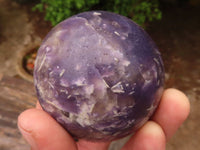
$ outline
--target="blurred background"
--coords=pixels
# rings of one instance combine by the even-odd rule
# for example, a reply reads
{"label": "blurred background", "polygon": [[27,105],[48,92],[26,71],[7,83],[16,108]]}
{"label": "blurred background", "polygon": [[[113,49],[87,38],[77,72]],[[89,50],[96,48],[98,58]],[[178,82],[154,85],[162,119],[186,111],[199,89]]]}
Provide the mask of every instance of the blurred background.
{"label": "blurred background", "polygon": [[[167,150],[200,150],[199,146],[200,136],[200,95],[200,6],[200,0],[87,0],[65,0],[61,1],[51,0],[0,0],[0,150],[26,150],[30,148],[21,136],[17,128],[17,116],[24,110],[33,107],[37,99],[34,91],[32,72],[34,67],[34,63],[38,48],[42,40],[52,27],[64,19],[69,17],[77,13],[90,10],[106,10],[118,13],[128,17],[136,22],[145,29],[156,43],[160,50],[164,61],[166,71],[165,75],[166,79],[165,88],[174,87],[184,92],[189,97],[191,105],[191,112],[189,117],[167,144]],[[110,150],[118,150],[126,139],[117,142],[111,146]]]}

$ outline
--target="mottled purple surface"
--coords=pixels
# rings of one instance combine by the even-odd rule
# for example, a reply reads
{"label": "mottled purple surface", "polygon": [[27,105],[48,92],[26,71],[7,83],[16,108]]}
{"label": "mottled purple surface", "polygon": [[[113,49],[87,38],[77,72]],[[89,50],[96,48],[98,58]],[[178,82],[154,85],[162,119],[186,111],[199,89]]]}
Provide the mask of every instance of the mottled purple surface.
{"label": "mottled purple surface", "polygon": [[140,127],[147,121],[154,111],[160,99],[163,90],[164,76],[164,72],[163,65],[160,54],[156,46],[149,36],[140,27],[130,20],[120,15],[102,11],[94,11],[79,14],[64,21],[59,24],[47,35],[40,48],[37,56],[34,73],[35,85],[37,90],[37,94],[42,107],[46,111],[51,115],[68,131],[76,138],[82,138],[93,141],[101,141],[118,139],[136,131]]}

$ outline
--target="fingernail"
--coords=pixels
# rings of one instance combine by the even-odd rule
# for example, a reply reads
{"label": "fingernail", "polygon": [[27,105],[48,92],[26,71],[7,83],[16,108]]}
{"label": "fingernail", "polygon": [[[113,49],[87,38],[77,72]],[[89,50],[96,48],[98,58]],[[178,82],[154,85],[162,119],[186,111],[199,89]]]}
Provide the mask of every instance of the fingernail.
{"label": "fingernail", "polygon": [[31,135],[31,131],[27,131],[24,129],[19,125],[18,127],[23,136],[29,144],[30,145],[32,150],[38,150],[37,144],[36,143],[34,139],[32,133]]}

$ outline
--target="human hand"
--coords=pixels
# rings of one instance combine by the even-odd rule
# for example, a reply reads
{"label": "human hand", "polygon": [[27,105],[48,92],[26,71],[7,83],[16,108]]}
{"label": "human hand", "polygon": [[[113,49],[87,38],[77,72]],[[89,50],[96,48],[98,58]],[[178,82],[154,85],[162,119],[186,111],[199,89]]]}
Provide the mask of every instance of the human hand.
{"label": "human hand", "polygon": [[[145,150],[149,149],[156,150],[165,150],[167,140],[169,140],[179,127],[182,124],[189,114],[190,109],[190,105],[187,97],[181,92],[177,90],[173,89],[168,89],[164,91],[164,92],[157,110],[150,120],[133,135],[129,140],[123,147],[122,150]],[[31,146],[32,150],[107,150],[109,146],[110,142],[100,143],[95,143],[82,140],[75,142],[68,132],[57,123],[52,117],[42,110],[42,109],[38,102],[36,108],[27,110],[20,114],[18,118],[18,126],[22,134]]]}

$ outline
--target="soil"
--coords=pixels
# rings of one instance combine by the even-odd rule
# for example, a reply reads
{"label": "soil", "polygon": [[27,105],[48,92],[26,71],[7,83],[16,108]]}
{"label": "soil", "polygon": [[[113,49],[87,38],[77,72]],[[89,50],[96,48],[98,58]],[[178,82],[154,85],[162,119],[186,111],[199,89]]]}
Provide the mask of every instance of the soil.
{"label": "soil", "polygon": [[[200,5],[191,5],[187,4],[185,5],[162,5],[163,16],[161,21],[156,21],[151,23],[147,26],[146,30],[157,44],[161,52],[164,61],[166,72],[166,88],[173,87],[181,90],[189,97],[191,105],[191,112],[189,117],[167,144],[167,150],[200,150],[199,146],[200,132],[200,110],[199,112],[200,104],[200,41],[200,18],[198,14],[200,14]],[[34,3],[19,4],[12,0],[0,0],[0,75],[2,74],[12,77],[4,81],[13,81],[10,83],[15,83],[15,78],[20,78],[18,73],[16,68],[17,62],[17,55],[23,50],[36,43],[40,43],[45,36],[52,27],[49,22],[44,22],[44,14],[37,12],[32,12],[31,9]],[[10,120],[11,131],[3,123],[2,111],[3,107],[0,107],[0,142],[0,149],[4,149],[8,150],[15,149],[25,150],[28,146],[26,142],[24,142],[20,135],[16,125],[17,115],[23,110],[33,106],[31,105],[20,105],[16,108],[11,109],[16,103],[12,103],[8,104],[5,93],[7,92],[9,98],[9,93],[4,83],[0,88],[4,90],[4,92],[0,92],[0,102],[8,107],[11,116],[11,112],[15,113],[15,117]],[[123,140],[113,145],[110,149],[115,150],[120,147],[119,145],[124,144]],[[21,79],[20,82],[24,85],[33,86],[31,82],[30,85]],[[16,96],[16,95],[12,97],[12,102]],[[17,89],[16,85],[12,88]],[[27,90],[24,86],[24,91]]]}
{"label": "soil", "polygon": [[163,8],[163,17],[162,21],[152,23],[148,29],[148,31],[152,37],[156,42],[162,53],[165,66],[166,70],[166,79],[167,77],[166,87],[173,87],[182,90],[189,97],[191,105],[191,112],[189,117],[170,141],[167,146],[167,150],[200,150],[199,146],[200,132],[200,120],[199,122],[200,112],[199,110],[200,106],[200,41],[200,17],[196,14],[200,14],[200,6],[195,6],[185,5],[187,6],[175,7],[167,7]]}

